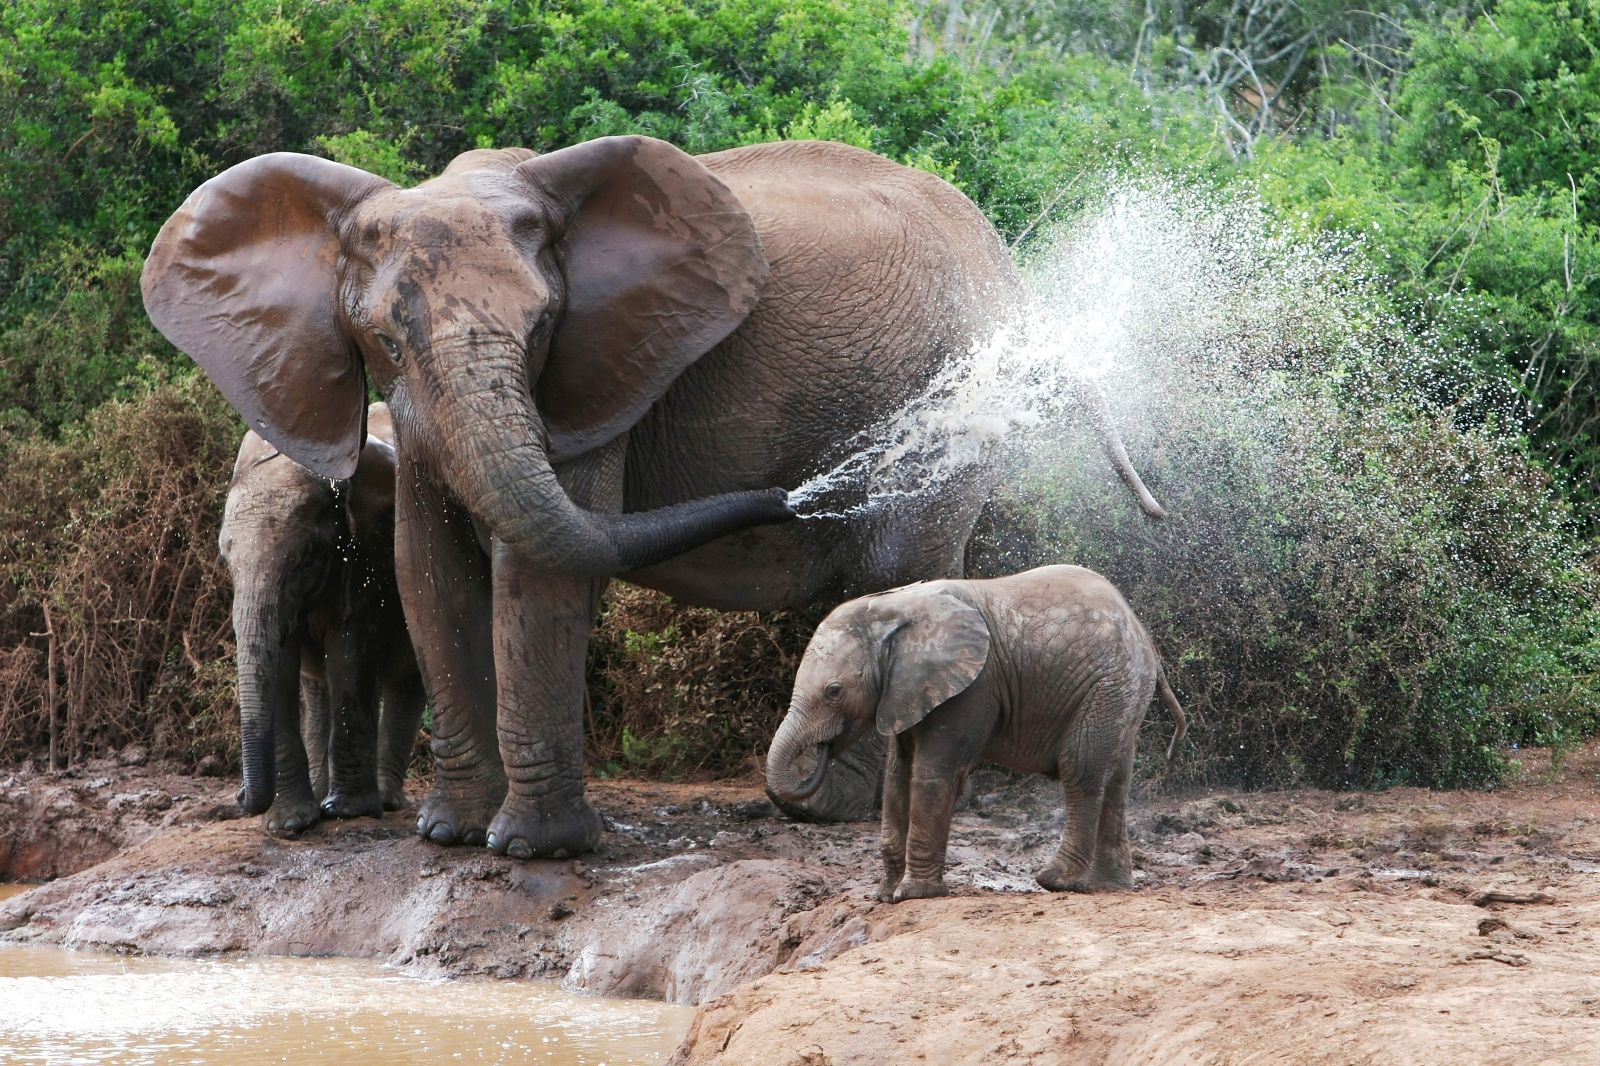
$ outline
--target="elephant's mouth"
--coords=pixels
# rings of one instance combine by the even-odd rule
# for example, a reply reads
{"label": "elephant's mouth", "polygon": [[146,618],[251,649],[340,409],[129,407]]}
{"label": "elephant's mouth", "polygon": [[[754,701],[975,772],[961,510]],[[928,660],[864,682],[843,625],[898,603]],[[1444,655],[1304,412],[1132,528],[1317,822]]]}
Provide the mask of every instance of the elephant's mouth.
{"label": "elephant's mouth", "polygon": [[790,801],[802,801],[816,793],[821,786],[829,766],[831,757],[830,742],[824,741],[814,745],[814,755],[815,763],[811,772],[792,792],[783,797]]}

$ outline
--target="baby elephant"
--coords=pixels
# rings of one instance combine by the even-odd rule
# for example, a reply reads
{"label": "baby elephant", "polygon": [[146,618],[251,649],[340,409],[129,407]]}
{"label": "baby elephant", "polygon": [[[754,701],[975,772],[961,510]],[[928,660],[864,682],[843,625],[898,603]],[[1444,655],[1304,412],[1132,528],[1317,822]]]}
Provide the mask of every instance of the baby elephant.
{"label": "baby elephant", "polygon": [[424,704],[422,683],[404,623],[395,577],[394,546],[395,453],[388,407],[373,403],[368,413],[368,433],[353,477],[338,484],[316,476],[252,432],[242,441],[228,492],[219,546],[232,578],[244,777],[238,801],[246,813],[263,813],[268,831],[295,833],[307,828],[323,814],[341,817],[375,815],[404,805],[403,785]]}
{"label": "baby elephant", "polygon": [[[823,620],[804,654],[789,710],[767,754],[768,786],[783,799],[800,799],[819,787],[830,759],[874,728],[887,739],[882,813],[883,899],[889,901],[945,895],[943,872],[951,817],[965,777],[982,760],[1059,779],[1067,797],[1067,821],[1059,849],[1036,879],[1049,890],[1089,891],[1132,887],[1132,866],[1125,822],[1137,733],[1146,708],[1157,689],[1177,724],[1167,755],[1170,763],[1186,731],[1186,717],[1168,685],[1150,636],[1118,591],[1098,573],[1077,566],[1050,566],[991,580],[926,582],[846,602]],[[804,781],[793,763],[814,748],[816,767]]]}

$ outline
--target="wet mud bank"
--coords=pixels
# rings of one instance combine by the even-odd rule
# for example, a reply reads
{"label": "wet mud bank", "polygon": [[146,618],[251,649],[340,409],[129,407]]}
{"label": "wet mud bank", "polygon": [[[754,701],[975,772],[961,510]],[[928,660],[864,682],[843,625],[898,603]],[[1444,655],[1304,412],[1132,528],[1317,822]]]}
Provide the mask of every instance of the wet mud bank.
{"label": "wet mud bank", "polygon": [[[826,957],[851,945],[835,934],[833,905],[867,879],[856,844],[864,826],[798,826],[782,821],[757,788],[598,783],[591,793],[612,824],[601,851],[577,861],[513,861],[477,849],[437,847],[416,838],[413,813],[319,825],[299,838],[270,838],[253,818],[209,819],[126,830],[130,843],[110,858],[0,904],[0,936],[13,941],[164,955],[259,954],[375,958],[423,975],[556,978],[573,990],[695,1004],[771,971],[803,952]],[[66,833],[89,825],[97,852],[111,835],[111,804],[83,794],[77,782],[39,782],[38,792],[60,787],[62,795],[38,803],[47,813],[75,796],[88,801],[90,815],[54,823]],[[35,827],[23,835],[36,850],[46,831]],[[57,841],[51,854],[77,854],[69,841]]]}
{"label": "wet mud bank", "polygon": [[96,760],[62,773],[42,773],[24,769],[0,771],[0,882],[39,882],[66,876],[96,865],[133,846],[172,830],[236,818],[238,813],[233,795],[238,783],[221,777],[178,774],[158,766],[146,766],[141,752],[128,751],[123,758]]}
{"label": "wet mud bank", "polygon": [[[231,819],[231,787],[216,779],[166,779],[125,768],[117,782],[82,791],[100,778],[30,780],[3,793],[4,814],[82,802],[87,822],[57,816],[30,830],[5,821],[10,855],[41,847],[49,828],[94,827],[94,848],[120,846],[110,858],[0,904],[0,939],[169,955],[229,953],[371,957],[422,975],[555,978],[572,990],[701,1005],[676,1063],[1055,1062],[1068,1054],[1094,1061],[1234,1062],[1265,1053],[1304,1062],[1423,1061],[1585,1061],[1600,1038],[1600,748],[1591,746],[1562,769],[1495,793],[1232,793],[1137,802],[1132,821],[1139,889],[1115,896],[1054,896],[1035,889],[1030,878],[1054,849],[1062,812],[1053,786],[994,774],[977,777],[952,832],[951,898],[886,906],[876,899],[876,825],[799,826],[776,815],[754,782],[717,787],[598,781],[591,796],[612,824],[600,852],[577,861],[523,862],[418,841],[409,814],[319,826],[298,840],[269,839],[254,819]],[[95,851],[56,844],[57,865]],[[172,800],[122,798],[157,791]]]}

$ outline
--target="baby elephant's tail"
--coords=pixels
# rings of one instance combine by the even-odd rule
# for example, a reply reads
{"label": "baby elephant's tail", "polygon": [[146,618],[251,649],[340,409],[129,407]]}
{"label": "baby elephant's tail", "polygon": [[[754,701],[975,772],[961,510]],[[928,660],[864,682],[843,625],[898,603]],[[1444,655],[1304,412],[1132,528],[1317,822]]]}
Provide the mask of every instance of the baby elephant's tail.
{"label": "baby elephant's tail", "polygon": [[1177,724],[1167,752],[1167,767],[1170,771],[1175,762],[1178,750],[1187,732],[1186,716],[1181,705],[1176,698],[1165,677],[1164,670],[1158,674],[1158,692],[1161,700],[1171,713]]}

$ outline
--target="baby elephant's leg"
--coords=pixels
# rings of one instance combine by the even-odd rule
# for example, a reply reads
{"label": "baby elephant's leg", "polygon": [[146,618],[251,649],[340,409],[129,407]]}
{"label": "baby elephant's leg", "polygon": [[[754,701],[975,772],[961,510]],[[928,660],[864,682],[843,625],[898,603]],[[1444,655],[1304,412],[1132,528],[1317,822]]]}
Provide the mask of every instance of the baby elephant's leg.
{"label": "baby elephant's leg", "polygon": [[909,820],[906,844],[906,872],[894,894],[895,901],[948,895],[943,875],[950,825],[965,772],[953,774],[940,769],[919,777],[919,762],[914,762],[911,768],[909,786]]}
{"label": "baby elephant's leg", "polygon": [[1054,859],[1037,876],[1038,883],[1053,891],[1087,892],[1132,887],[1131,856],[1126,834],[1126,803],[1131,782],[1134,741],[1143,706],[1138,700],[1149,700],[1149,690],[1121,680],[1104,682],[1086,697],[1077,725],[1065,739],[1058,766],[1067,802],[1067,818],[1062,840]]}
{"label": "baby elephant's leg", "polygon": [[1089,882],[1089,871],[1095,857],[1095,847],[1106,786],[1102,780],[1083,780],[1076,766],[1062,766],[1062,776],[1066,805],[1066,820],[1061,841],[1053,858],[1036,877],[1037,883],[1051,891],[1092,891]]}
{"label": "baby elephant's leg", "polygon": [[1118,890],[1133,888],[1132,859],[1126,824],[1126,812],[1133,771],[1133,750],[1130,742],[1128,753],[1108,783],[1103,800],[1088,883],[1093,890]]}
{"label": "baby elephant's leg", "polygon": [[885,902],[893,902],[895,891],[901,881],[905,868],[910,800],[910,752],[902,752],[903,738],[893,737],[886,740],[881,820],[881,849],[884,871],[879,897]]}
{"label": "baby elephant's leg", "polygon": [[902,761],[909,754],[909,804],[905,875],[894,894],[895,901],[947,895],[948,891],[943,878],[949,833],[956,804],[966,778],[981,759],[985,739],[992,730],[993,714],[984,699],[965,693],[948,702],[909,734],[909,745],[902,735]]}

